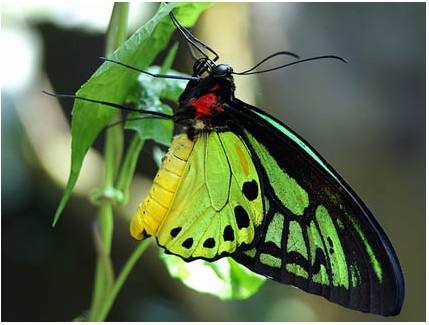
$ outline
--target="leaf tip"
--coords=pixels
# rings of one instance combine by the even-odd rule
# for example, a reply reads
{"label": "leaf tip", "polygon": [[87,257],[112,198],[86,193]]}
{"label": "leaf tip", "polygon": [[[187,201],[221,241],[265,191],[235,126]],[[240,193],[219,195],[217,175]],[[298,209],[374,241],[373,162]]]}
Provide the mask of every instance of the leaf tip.
{"label": "leaf tip", "polygon": [[52,228],[56,228],[55,227],[59,219],[59,214],[57,213],[58,211],[55,213],[54,219],[52,223]]}
{"label": "leaf tip", "polygon": [[62,213],[64,207],[64,203],[62,202],[60,202],[60,204],[55,212],[54,219],[52,223],[52,228],[55,228],[56,224],[57,224]]}

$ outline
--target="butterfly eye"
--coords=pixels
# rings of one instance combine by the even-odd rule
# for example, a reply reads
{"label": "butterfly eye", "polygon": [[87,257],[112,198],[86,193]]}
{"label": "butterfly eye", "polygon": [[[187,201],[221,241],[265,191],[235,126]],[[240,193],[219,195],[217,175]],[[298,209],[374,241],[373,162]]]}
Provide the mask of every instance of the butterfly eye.
{"label": "butterfly eye", "polygon": [[220,77],[228,75],[232,73],[233,71],[232,67],[226,64],[218,64],[213,70],[213,76],[218,77]]}

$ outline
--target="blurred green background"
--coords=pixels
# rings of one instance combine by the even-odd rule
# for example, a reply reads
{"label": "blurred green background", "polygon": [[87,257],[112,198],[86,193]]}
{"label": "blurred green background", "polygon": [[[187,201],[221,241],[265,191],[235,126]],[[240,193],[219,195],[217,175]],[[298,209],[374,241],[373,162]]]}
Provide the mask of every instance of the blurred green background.
{"label": "blurred green background", "polygon": [[[304,57],[331,54],[343,56],[350,61],[348,65],[333,61],[312,62],[257,76],[237,77],[237,97],[260,107],[282,120],[309,141],[343,176],[372,210],[390,238],[397,252],[405,276],[406,294],[402,313],[396,318],[384,318],[348,310],[291,287],[268,281],[256,295],[245,301],[221,301],[211,296],[193,291],[168,275],[155,246],[149,248],[127,281],[107,320],[114,321],[421,321],[425,318],[425,3],[218,3],[205,12],[195,28],[195,34],[220,52],[222,61],[241,71],[274,51],[285,50],[293,51]],[[98,184],[102,170],[102,137],[98,138],[86,161],[78,186],[57,227],[50,226],[68,175],[70,150],[69,126],[71,102],[60,104],[55,100],[42,95],[40,90],[53,90],[59,93],[74,93],[101,63],[97,58],[103,54],[104,35],[113,3],[85,2],[28,2],[17,4],[10,0],[1,3],[2,81],[2,189],[2,321],[68,321],[84,313],[90,304],[95,254],[92,232],[97,210],[87,200],[88,190]],[[146,143],[128,205],[118,210],[112,252],[114,266],[118,269],[136,245],[128,233],[128,222],[138,203],[147,192],[157,168],[152,158],[153,143]],[[157,3],[132,3],[131,8],[130,33],[143,24],[156,10]],[[190,73],[191,61],[183,43],[173,67]]]}

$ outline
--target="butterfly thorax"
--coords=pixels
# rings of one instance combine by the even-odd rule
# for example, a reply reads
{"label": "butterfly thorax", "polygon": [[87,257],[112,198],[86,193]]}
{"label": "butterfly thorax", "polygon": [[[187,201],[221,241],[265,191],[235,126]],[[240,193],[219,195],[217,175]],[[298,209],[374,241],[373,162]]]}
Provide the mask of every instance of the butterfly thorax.
{"label": "butterfly thorax", "polygon": [[188,135],[193,135],[217,129],[225,128],[227,119],[227,115],[225,111],[226,106],[233,100],[235,87],[232,75],[219,77],[209,76],[198,81],[190,81],[179,99],[179,108],[175,115],[175,121],[180,123],[186,126]]}

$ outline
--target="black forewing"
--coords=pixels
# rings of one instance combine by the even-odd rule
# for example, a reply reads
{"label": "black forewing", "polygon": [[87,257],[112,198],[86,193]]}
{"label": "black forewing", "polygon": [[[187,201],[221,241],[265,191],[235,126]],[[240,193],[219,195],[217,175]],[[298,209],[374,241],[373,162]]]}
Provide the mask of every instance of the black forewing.
{"label": "black forewing", "polygon": [[[254,107],[235,99],[228,107],[228,112],[242,137],[253,153],[255,164],[262,170],[265,194],[270,203],[270,208],[266,215],[265,231],[275,212],[281,213],[284,217],[283,237],[280,249],[272,244],[261,239],[256,245],[256,255],[252,256],[241,254],[234,256],[236,260],[250,269],[280,282],[294,285],[308,292],[323,296],[331,301],[352,309],[384,315],[394,315],[399,313],[402,306],[404,295],[404,284],[402,272],[396,255],[389,240],[369,210],[342,178],[318,155],[314,149],[294,132],[272,116]],[[330,270],[329,256],[326,252],[329,248],[316,250],[315,262],[311,264],[311,257],[307,260],[298,254],[287,252],[286,245],[290,220],[298,221],[303,231],[308,254],[311,240],[305,230],[314,219],[315,209],[320,204],[327,208],[331,217],[339,220],[343,227],[335,227],[346,257],[350,284],[352,276],[351,264],[358,268],[360,280],[358,286],[346,288],[333,285]],[[249,133],[268,150],[270,154],[287,174],[295,179],[308,194],[310,203],[303,216],[297,217],[281,204],[270,185],[269,179],[245,132]],[[378,280],[363,240],[357,231],[356,226],[361,230],[380,264],[383,273],[382,282]],[[262,252],[281,258],[282,263],[281,268],[273,268],[261,263],[258,258]],[[312,275],[317,273],[322,264],[328,270],[330,285],[324,285],[312,281]],[[303,267],[309,274],[307,278],[288,272],[285,268],[286,263],[294,263]],[[353,220],[346,216],[352,215]]]}

